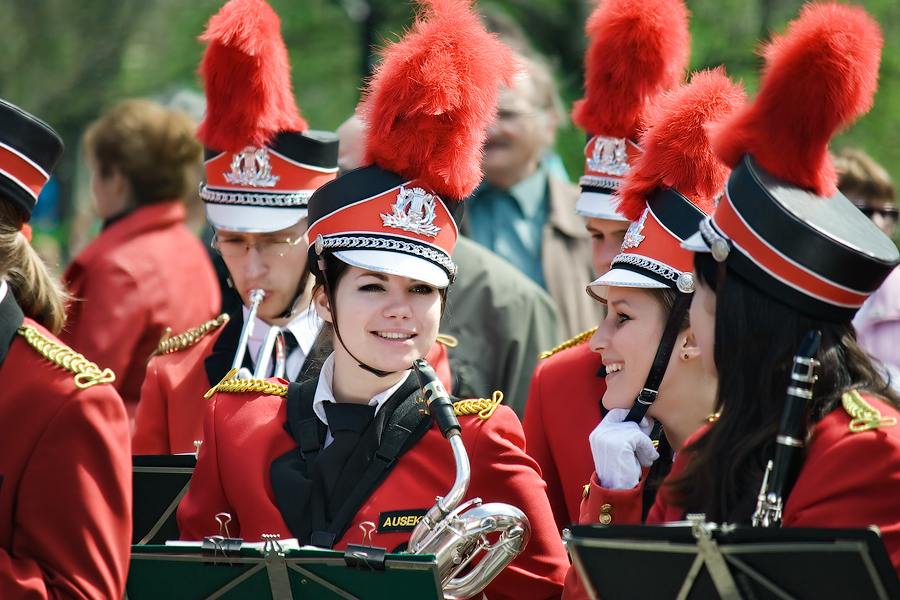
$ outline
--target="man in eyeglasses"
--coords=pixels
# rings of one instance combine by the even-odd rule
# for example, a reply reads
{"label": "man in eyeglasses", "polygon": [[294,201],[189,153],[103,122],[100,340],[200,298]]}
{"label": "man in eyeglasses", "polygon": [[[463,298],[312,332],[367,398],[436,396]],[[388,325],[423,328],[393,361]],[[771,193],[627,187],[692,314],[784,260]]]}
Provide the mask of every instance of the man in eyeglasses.
{"label": "man in eyeglasses", "polygon": [[[887,235],[894,239],[898,215],[895,186],[886,170],[863,151],[855,148],[845,148],[837,153],[834,163],[839,173],[839,190],[846,196]],[[900,270],[895,269],[878,290],[868,298],[853,320],[859,344],[868,352],[887,366],[892,387],[900,390]]]}

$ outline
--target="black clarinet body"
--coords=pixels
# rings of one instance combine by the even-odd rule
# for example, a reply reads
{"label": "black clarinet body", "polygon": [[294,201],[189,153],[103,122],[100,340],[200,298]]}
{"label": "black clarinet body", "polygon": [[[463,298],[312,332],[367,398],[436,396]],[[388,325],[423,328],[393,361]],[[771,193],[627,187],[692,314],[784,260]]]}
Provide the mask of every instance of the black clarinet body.
{"label": "black clarinet body", "polygon": [[784,408],[776,440],[775,459],[768,462],[758,498],[756,510],[751,518],[754,527],[780,527],[784,504],[799,474],[806,444],[803,430],[806,420],[808,406],[813,394],[812,389],[816,380],[815,369],[820,363],[814,359],[821,340],[821,332],[813,329],[805,337],[794,359]]}

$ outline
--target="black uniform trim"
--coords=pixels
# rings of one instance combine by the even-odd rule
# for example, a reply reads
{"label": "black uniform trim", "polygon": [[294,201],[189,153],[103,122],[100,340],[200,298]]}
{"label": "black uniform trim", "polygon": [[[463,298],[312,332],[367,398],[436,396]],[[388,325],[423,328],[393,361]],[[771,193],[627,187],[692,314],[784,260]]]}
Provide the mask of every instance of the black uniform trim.
{"label": "black uniform trim", "polygon": [[19,328],[24,323],[24,313],[18,305],[14,297],[12,289],[8,288],[7,292],[0,305],[0,369],[3,364]]}

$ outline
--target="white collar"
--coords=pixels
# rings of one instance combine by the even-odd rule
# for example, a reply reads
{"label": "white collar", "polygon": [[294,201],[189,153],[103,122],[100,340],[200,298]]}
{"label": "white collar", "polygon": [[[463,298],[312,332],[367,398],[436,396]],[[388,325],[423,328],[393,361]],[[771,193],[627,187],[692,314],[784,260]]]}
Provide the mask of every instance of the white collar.
{"label": "white collar", "polygon": [[[312,305],[295,317],[281,329],[286,330],[293,334],[298,343],[299,353],[295,352],[287,358],[287,373],[290,379],[294,379],[301,368],[306,357],[310,354],[320,329],[324,322],[318,315]],[[256,365],[262,342],[271,326],[257,316],[254,324],[253,335],[248,343],[247,349],[254,365]],[[243,320],[247,320],[249,313],[248,307],[242,306]],[[271,371],[271,366],[267,371],[267,375]]]}
{"label": "white collar", "polygon": [[7,282],[4,280],[0,280],[0,302],[2,302],[6,295],[7,294],[8,286]]}
{"label": "white collar", "polygon": [[[319,376],[313,402],[313,411],[320,420],[328,426],[328,423],[324,407],[324,402],[335,402],[333,392],[333,384],[335,356],[333,351],[322,365]],[[399,382],[390,388],[374,396],[367,404],[375,407],[376,414],[387,400],[403,385],[408,377],[403,377]]]}

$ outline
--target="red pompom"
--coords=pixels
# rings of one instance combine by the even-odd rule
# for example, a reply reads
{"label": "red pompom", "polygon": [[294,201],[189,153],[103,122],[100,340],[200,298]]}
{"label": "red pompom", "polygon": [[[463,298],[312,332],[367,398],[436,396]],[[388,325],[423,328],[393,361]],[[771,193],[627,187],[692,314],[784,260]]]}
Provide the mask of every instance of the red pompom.
{"label": "red pompom", "polygon": [[832,196],[836,191],[836,174],[826,146],[836,131],[850,124],[870,109],[876,89],[881,50],[883,42],[879,26],[862,8],[833,3],[804,5],[798,19],[792,22],[783,36],[775,37],[762,51],[766,64],[761,80],[760,90],[755,102],[733,118],[716,127],[713,137],[714,147],[720,158],[730,166],[736,165],[744,154],[751,154],[761,166],[773,175],[823,196]]}
{"label": "red pompom", "polygon": [[207,100],[206,115],[198,130],[198,138],[209,148],[219,151],[237,153],[249,145],[263,147],[280,131],[304,131],[309,127],[302,118],[293,98],[287,51],[280,33],[280,18],[264,0],[230,0],[209,22],[200,40],[208,43],[199,70],[204,80]]}
{"label": "red pompom", "polygon": [[421,179],[435,191],[447,199],[462,199],[469,195],[482,179],[480,160],[487,127],[494,119],[500,84],[510,85],[520,66],[511,51],[483,28],[467,0],[419,0],[424,9],[404,38],[386,48],[383,61],[373,77],[358,112],[368,131],[365,162],[399,174],[409,179]]}
{"label": "red pompom", "polygon": [[733,83],[726,75],[723,67],[694,74],[689,83],[659,97],[657,103],[650,108],[644,122],[640,142],[645,152],[637,158],[632,168],[626,176],[620,189],[618,210],[627,220],[635,221],[640,218],[650,194],[658,188],[675,189],[709,215],[715,210],[714,199],[722,190],[730,171],[714,154],[708,133],[708,125],[729,117],[745,105],[746,95],[741,85]]}
{"label": "red pompom", "polygon": [[688,12],[682,0],[602,0],[587,21],[586,30],[591,39],[585,58],[585,98],[575,103],[571,118],[577,125],[591,134],[634,139],[640,115],[647,104],[660,93],[681,83],[688,64],[690,49],[690,35],[688,29]]}

